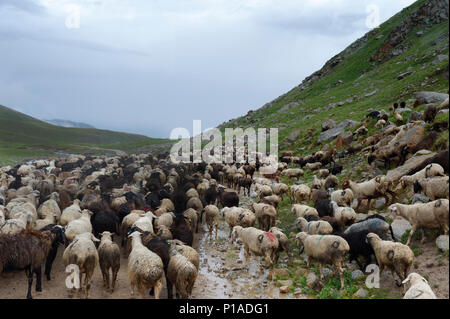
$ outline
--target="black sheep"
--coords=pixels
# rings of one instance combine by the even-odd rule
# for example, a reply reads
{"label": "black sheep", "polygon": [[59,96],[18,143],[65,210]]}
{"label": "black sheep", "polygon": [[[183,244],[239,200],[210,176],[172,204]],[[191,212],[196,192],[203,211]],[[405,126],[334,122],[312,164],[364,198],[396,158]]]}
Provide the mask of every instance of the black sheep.
{"label": "black sheep", "polygon": [[315,202],[315,207],[318,212],[320,217],[328,216],[332,217],[334,212],[333,206],[330,199],[320,199]]}
{"label": "black sheep", "polygon": [[40,229],[41,232],[48,231],[49,231],[56,235],[53,239],[52,246],[48,254],[45,264],[45,269],[44,274],[45,274],[48,281],[52,280],[51,279],[51,272],[53,263],[57,255],[59,244],[63,244],[64,245],[66,241],[65,234],[65,229],[61,226],[52,224],[44,227],[45,228]]}
{"label": "black sheep", "polygon": [[343,167],[339,165],[335,165],[335,166],[329,169],[330,174],[335,175],[340,174],[342,172],[343,168]]}
{"label": "black sheep", "polygon": [[[366,240],[367,234],[373,231],[365,230],[361,230],[363,231],[358,231],[341,234],[337,234],[345,239],[348,243],[350,247],[349,256],[349,260],[351,263],[354,259],[356,261],[361,271],[365,271],[366,267],[371,263],[371,258],[374,254],[373,248]],[[358,258],[359,256],[363,256],[365,260],[365,265],[362,265]]]}
{"label": "black sheep", "polygon": [[189,222],[186,217],[181,214],[177,214],[171,226],[170,230],[173,236],[173,239],[177,239],[181,241],[185,244],[191,246],[192,246],[193,240],[193,231],[191,230]]}
{"label": "black sheep", "polygon": [[212,186],[210,186],[205,192],[204,196],[206,204],[208,205],[213,204],[215,204],[217,199],[218,193],[216,187]]}

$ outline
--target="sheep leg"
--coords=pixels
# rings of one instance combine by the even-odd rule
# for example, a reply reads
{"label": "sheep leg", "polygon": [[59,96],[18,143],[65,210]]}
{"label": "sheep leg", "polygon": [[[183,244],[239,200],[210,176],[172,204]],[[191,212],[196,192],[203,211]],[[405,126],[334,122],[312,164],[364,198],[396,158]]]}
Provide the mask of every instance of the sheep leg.
{"label": "sheep leg", "polygon": [[89,272],[91,273],[86,273],[85,280],[85,296],[87,300],[89,296],[89,291],[91,282],[91,278],[93,274],[93,272]]}
{"label": "sheep leg", "polygon": [[52,265],[56,257],[57,253],[57,248],[55,249],[52,248],[50,251],[48,256],[47,257],[45,265],[45,270],[44,272],[48,281],[52,280],[51,279],[51,273]]}
{"label": "sheep leg", "polygon": [[421,232],[422,236],[421,240],[421,244],[423,244],[425,240],[425,235],[424,230],[425,229],[421,228]]}
{"label": "sheep leg", "polygon": [[416,226],[414,225],[413,225],[408,238],[406,245],[409,246],[411,239],[416,230]]}
{"label": "sheep leg", "polygon": [[34,272],[36,275],[36,291],[41,292],[42,290],[42,281],[41,283],[42,277],[42,270],[41,265],[34,270]]}
{"label": "sheep leg", "polygon": [[215,240],[219,239],[218,238],[218,227],[219,226],[215,225]]}
{"label": "sheep leg", "polygon": [[336,268],[339,274],[341,283],[341,290],[343,290],[345,286],[344,275],[343,269],[340,264],[339,266],[336,266]]}
{"label": "sheep leg", "polygon": [[173,286],[170,282],[166,274],[166,278],[167,294],[167,298],[169,299],[173,299]]}
{"label": "sheep leg", "polygon": [[112,288],[111,286],[111,293],[113,293],[115,288],[115,284],[117,279],[118,270],[120,269],[117,268],[115,269],[113,269],[113,276],[111,284]]}
{"label": "sheep leg", "polygon": [[155,299],[160,299],[161,291],[162,293],[163,283],[163,277],[161,277],[158,281],[154,287],[154,291]]}
{"label": "sheep leg", "polygon": [[106,289],[109,290],[110,288],[110,273],[109,269],[106,269],[105,272],[105,276],[104,281],[105,279]]}
{"label": "sheep leg", "polygon": [[33,280],[33,270],[32,272],[31,267],[27,267],[26,272],[25,270],[28,280],[28,286],[27,299],[32,299],[31,289]]}

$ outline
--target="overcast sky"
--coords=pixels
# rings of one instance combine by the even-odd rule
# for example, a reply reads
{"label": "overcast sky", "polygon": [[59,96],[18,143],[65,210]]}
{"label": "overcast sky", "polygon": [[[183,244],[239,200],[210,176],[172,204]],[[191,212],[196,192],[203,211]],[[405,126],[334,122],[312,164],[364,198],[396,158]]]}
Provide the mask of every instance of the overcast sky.
{"label": "overcast sky", "polygon": [[367,16],[375,12],[366,10],[371,3],[379,7],[380,22],[384,21],[415,1],[409,0],[149,0],[0,0],[0,103],[40,119],[56,118],[84,122],[99,128],[137,133],[155,137],[168,137],[174,127],[185,127],[192,131],[192,119],[202,120],[202,128],[214,127],[227,120],[246,114],[248,110],[258,108],[299,84],[304,78],[322,67],[326,61],[370,30],[366,23]]}

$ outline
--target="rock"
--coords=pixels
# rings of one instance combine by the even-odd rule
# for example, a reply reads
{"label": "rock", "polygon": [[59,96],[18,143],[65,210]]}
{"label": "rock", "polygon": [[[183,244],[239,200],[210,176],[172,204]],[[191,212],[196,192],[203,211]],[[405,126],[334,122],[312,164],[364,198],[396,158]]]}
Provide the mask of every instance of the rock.
{"label": "rock", "polygon": [[280,293],[289,293],[289,286],[283,286],[279,288]]}
{"label": "rock", "polygon": [[401,80],[410,75],[414,73],[410,71],[400,74],[397,76],[397,80]]}
{"label": "rock", "polygon": [[327,268],[323,268],[322,271],[323,275],[325,279],[329,277],[329,276],[333,274],[333,271]]}
{"label": "rock", "polygon": [[322,143],[328,140],[336,138],[338,136],[344,132],[346,128],[350,128],[360,124],[360,122],[349,120],[345,120],[341,122],[337,125],[337,126],[331,129],[325,131],[319,134],[318,141],[318,143]]}
{"label": "rock", "polygon": [[436,240],[436,245],[440,250],[444,251],[448,251],[449,249],[449,236],[447,235],[440,235]]}
{"label": "rock", "polygon": [[441,63],[443,61],[447,60],[449,58],[448,55],[438,55],[432,63],[434,65]]}
{"label": "rock", "polygon": [[303,119],[302,117],[302,121],[304,121],[309,119],[313,117],[312,115],[306,115]]}
{"label": "rock", "polygon": [[356,217],[355,223],[356,222],[358,222],[366,219],[367,217],[367,215],[362,213],[358,213]]}
{"label": "rock", "polygon": [[426,195],[422,194],[415,194],[412,199],[411,203],[413,204],[418,203],[426,203],[430,201],[430,200]]}
{"label": "rock", "polygon": [[292,132],[288,135],[288,138],[287,136],[288,141],[292,143],[292,142],[296,141],[297,138],[300,133],[300,130],[296,130]]}
{"label": "rock", "polygon": [[419,37],[421,37],[423,35],[423,31],[418,31],[417,33],[416,31],[416,36]]}
{"label": "rock", "polygon": [[345,146],[349,146],[353,141],[353,136],[352,132],[343,132],[343,133],[339,135],[342,137],[342,145]]}
{"label": "rock", "polygon": [[277,283],[278,286],[285,286],[289,287],[292,286],[293,282],[292,280],[278,280]]}
{"label": "rock", "polygon": [[366,297],[368,292],[364,288],[360,288],[355,294],[355,296],[362,298],[365,298]]}
{"label": "rock", "polygon": [[294,291],[294,295],[297,296],[302,295],[302,289],[300,288],[296,288]]}
{"label": "rock", "polygon": [[385,36],[382,34],[381,34],[379,35],[375,38],[377,40],[382,38],[383,37]]}
{"label": "rock", "polygon": [[386,204],[386,200],[384,197],[382,198],[377,199],[375,203],[375,207],[376,209],[380,209],[384,207]]}
{"label": "rock", "polygon": [[411,229],[412,227],[410,223],[406,220],[402,219],[395,219],[393,223],[391,225],[395,238],[399,241],[401,240],[401,238],[406,231]]}
{"label": "rock", "polygon": [[272,278],[275,279],[277,279],[275,278],[279,276],[281,277],[285,276],[289,276],[289,271],[287,269],[281,268],[280,269],[274,268],[272,272]]}
{"label": "rock", "polygon": [[430,260],[428,260],[425,264],[426,267],[429,268],[430,268],[434,266],[434,262]]}
{"label": "rock", "polygon": [[335,121],[330,119],[331,120],[328,120],[322,123],[322,131],[325,131],[333,128],[336,127],[336,123]]}
{"label": "rock", "polygon": [[351,274],[351,278],[354,280],[358,279],[364,276],[364,274],[361,270],[357,269],[358,270],[354,270]]}
{"label": "rock", "polygon": [[308,270],[303,268],[299,268],[301,269],[296,270],[296,274],[301,276],[305,276],[308,272]]}
{"label": "rock", "polygon": [[290,103],[289,103],[285,105],[281,108],[280,108],[278,112],[282,112],[293,108],[298,106],[302,103],[298,102],[292,102]]}
{"label": "rock", "polygon": [[378,91],[378,89],[375,89],[375,90],[371,92],[364,95],[364,97],[367,97],[365,98],[375,95]]}
{"label": "rock", "polygon": [[322,284],[320,282],[319,278],[313,273],[309,273],[307,277],[307,285],[313,289],[318,291],[319,290],[322,288]]}
{"label": "rock", "polygon": [[420,106],[422,104],[437,103],[441,103],[445,101],[449,96],[448,94],[435,92],[426,91],[423,91],[415,93],[417,102],[418,102]]}
{"label": "rock", "polygon": [[396,111],[401,114],[401,113],[405,112],[409,112],[412,110],[409,108],[398,108]]}
{"label": "rock", "polygon": [[421,119],[421,114],[418,112],[412,112],[409,117],[407,121],[407,123],[409,123],[413,121],[416,121]]}

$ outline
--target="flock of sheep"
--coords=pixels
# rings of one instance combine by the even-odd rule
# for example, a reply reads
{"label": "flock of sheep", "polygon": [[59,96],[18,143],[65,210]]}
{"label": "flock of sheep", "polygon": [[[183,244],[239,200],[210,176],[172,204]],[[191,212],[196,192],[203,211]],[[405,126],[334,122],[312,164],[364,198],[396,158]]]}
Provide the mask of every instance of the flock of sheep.
{"label": "flock of sheep", "polygon": [[[340,185],[337,176],[344,168],[338,164],[341,159],[356,151],[367,152],[368,162],[381,161],[402,165],[408,156],[420,150],[421,140],[416,145],[402,144],[406,132],[421,122],[412,122],[404,125],[388,125],[363,140],[360,146],[353,146],[341,152],[335,150],[319,151],[304,158],[296,157],[292,151],[282,152],[277,172],[269,175],[260,173],[261,162],[228,165],[199,163],[195,164],[175,164],[170,161],[169,154],[151,155],[146,154],[110,157],[74,156],[69,158],[32,161],[25,164],[0,168],[0,272],[25,269],[28,281],[27,297],[31,298],[33,278],[36,274],[36,291],[41,291],[41,269],[43,265],[47,280],[51,280],[51,269],[60,244],[64,244],[63,262],[65,266],[78,265],[80,288],[88,298],[93,272],[100,265],[106,291],[114,291],[122,253],[128,260],[128,276],[133,295],[136,287],[143,299],[150,293],[159,298],[166,282],[168,297],[173,298],[173,288],[178,298],[189,298],[199,272],[199,255],[192,246],[200,224],[207,223],[210,237],[217,238],[219,221],[222,217],[229,226],[229,239],[242,242],[247,260],[251,255],[264,257],[261,265],[270,268],[277,263],[281,252],[285,252],[292,264],[291,236],[276,226],[281,202],[287,197],[292,205],[290,212],[297,218],[293,227],[298,230],[295,239],[305,256],[308,267],[314,262],[320,263],[321,280],[325,264],[334,266],[343,288],[346,261],[356,261],[363,272],[374,256],[381,272],[386,268],[397,275],[407,298],[436,298],[424,277],[410,271],[414,261],[414,254],[409,246],[412,236],[420,228],[424,242],[424,229],[440,229],[447,235],[449,228],[449,199],[448,150],[441,152],[417,165],[400,179],[395,180],[383,174],[359,183],[348,179]],[[371,200],[385,197],[389,213],[403,217],[412,224],[407,244],[397,242],[389,222],[381,215],[371,211],[362,220],[357,214],[364,205],[369,209]],[[395,202],[398,192],[411,188],[416,193],[424,193],[431,201],[407,205]],[[311,183],[290,185],[280,182],[280,176],[290,181],[304,176],[304,168],[315,174]],[[241,191],[254,200],[247,209],[240,204]],[[368,134],[363,125],[354,135]],[[407,281],[412,286],[406,291]]]}

